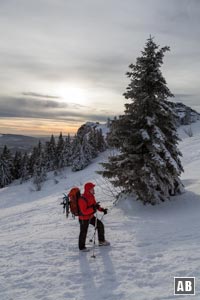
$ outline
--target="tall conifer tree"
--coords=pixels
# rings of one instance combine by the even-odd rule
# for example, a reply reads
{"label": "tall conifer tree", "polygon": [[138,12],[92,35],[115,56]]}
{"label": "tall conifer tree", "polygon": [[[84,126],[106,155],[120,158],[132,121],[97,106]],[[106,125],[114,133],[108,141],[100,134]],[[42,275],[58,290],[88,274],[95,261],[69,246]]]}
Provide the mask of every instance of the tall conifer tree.
{"label": "tall conifer tree", "polygon": [[179,177],[183,169],[179,158],[181,154],[177,147],[179,139],[176,130],[175,116],[166,99],[173,96],[167,86],[160,69],[163,62],[164,52],[169,51],[169,47],[160,48],[150,37],[147,41],[141,56],[137,58],[136,63],[129,66],[130,70],[127,74],[130,82],[124,95],[126,99],[132,100],[125,105],[125,114],[121,116],[112,123],[111,130],[111,144],[120,150],[118,155],[109,158],[109,163],[103,163],[104,169],[101,173],[104,177],[110,178],[111,182],[116,186],[120,186],[128,193],[135,192],[137,198],[145,204],[147,203],[154,204],[167,199],[171,196],[181,192],[182,188],[182,184]]}
{"label": "tall conifer tree", "polygon": [[0,188],[4,187],[4,186],[9,184],[11,183],[13,179],[12,175],[12,171],[13,161],[11,153],[7,146],[5,145],[3,149],[2,154],[0,154]]}
{"label": "tall conifer tree", "polygon": [[65,138],[64,149],[64,156],[63,154],[64,158],[63,156],[64,160],[64,164],[66,167],[71,165],[71,161],[72,149],[72,144],[70,134],[67,134],[69,135]]}
{"label": "tall conifer tree", "polygon": [[92,157],[92,148],[91,146],[88,142],[87,137],[86,135],[81,138],[78,134],[74,139],[73,144],[72,164],[72,171],[78,171],[83,169],[87,166],[88,166],[91,161]]}
{"label": "tall conifer tree", "polygon": [[22,163],[21,168],[22,170],[20,183],[22,184],[24,182],[29,179],[30,175],[29,170],[29,158],[26,152],[25,153],[22,159]]}
{"label": "tall conifer tree", "polygon": [[56,150],[56,163],[57,169],[62,169],[65,165],[64,155],[65,143],[64,138],[63,140],[62,132],[61,132],[58,139]]}
{"label": "tall conifer tree", "polygon": [[22,155],[20,151],[16,151],[15,154],[13,161],[12,167],[11,171],[13,179],[19,179],[21,177],[22,173]]}
{"label": "tall conifer tree", "polygon": [[33,182],[35,186],[37,191],[41,190],[43,182],[45,181],[47,176],[46,169],[44,154],[41,142],[39,140],[38,146],[35,150],[37,154],[37,156],[35,160],[34,166],[33,177]]}
{"label": "tall conifer tree", "polygon": [[54,135],[51,135],[50,141],[46,142],[45,147],[44,153],[45,152],[46,167],[48,171],[52,171],[56,169],[56,161],[57,163],[56,156],[56,144],[55,140]]}

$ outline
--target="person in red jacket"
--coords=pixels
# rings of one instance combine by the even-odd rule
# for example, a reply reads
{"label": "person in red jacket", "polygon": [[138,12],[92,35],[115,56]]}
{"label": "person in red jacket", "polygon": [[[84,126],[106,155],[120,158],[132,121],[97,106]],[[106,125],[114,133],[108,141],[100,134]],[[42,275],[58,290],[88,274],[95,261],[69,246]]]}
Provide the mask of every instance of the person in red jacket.
{"label": "person in red jacket", "polygon": [[94,215],[94,214],[97,210],[104,213],[105,214],[107,214],[107,210],[106,208],[102,208],[96,201],[95,196],[94,197],[95,192],[94,190],[95,184],[89,182],[85,184],[84,188],[84,192],[82,196],[78,199],[79,209],[79,221],[80,225],[79,244],[79,249],[84,251],[88,251],[85,245],[88,228],[89,224],[92,224],[94,227],[96,223],[97,225],[97,230],[98,234],[99,246],[107,246],[111,244],[109,242],[105,240],[105,236],[104,227],[103,223],[97,218],[97,221]]}

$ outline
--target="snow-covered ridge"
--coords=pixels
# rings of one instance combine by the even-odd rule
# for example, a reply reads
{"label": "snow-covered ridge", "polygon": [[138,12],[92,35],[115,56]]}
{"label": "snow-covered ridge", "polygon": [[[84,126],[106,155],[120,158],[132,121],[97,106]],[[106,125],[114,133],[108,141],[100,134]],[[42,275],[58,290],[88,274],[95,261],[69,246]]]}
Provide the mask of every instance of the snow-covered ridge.
{"label": "snow-covered ridge", "polygon": [[184,103],[179,102],[173,103],[175,102],[169,102],[169,103],[177,115],[178,117],[177,121],[178,125],[178,126],[183,125],[188,125],[197,121],[200,120],[200,114],[194,110],[190,107],[183,104]]}
{"label": "snow-covered ridge", "polygon": [[83,135],[88,134],[91,130],[92,129],[101,130],[104,137],[106,137],[106,136],[109,131],[109,129],[106,123],[102,123],[104,124],[97,122],[87,122],[85,123],[78,129],[77,134]]}

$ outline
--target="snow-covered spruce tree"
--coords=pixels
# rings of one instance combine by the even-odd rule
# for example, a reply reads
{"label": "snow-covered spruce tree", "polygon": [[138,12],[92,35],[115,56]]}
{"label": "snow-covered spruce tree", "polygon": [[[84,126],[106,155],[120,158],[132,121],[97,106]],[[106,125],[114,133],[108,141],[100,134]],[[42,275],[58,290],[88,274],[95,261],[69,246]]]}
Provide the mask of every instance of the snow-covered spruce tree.
{"label": "snow-covered spruce tree", "polygon": [[56,169],[61,169],[65,166],[64,161],[64,154],[65,142],[61,132],[59,136],[56,148]]}
{"label": "snow-covered spruce tree", "polygon": [[4,146],[2,153],[0,155],[0,188],[1,188],[11,183],[13,179],[11,172],[12,168],[13,161],[12,156],[10,150],[6,147],[8,146]]}
{"label": "snow-covered spruce tree", "polygon": [[102,131],[102,129],[98,129],[100,130],[97,130],[96,134],[97,144],[97,148],[99,152],[101,152],[105,151],[107,147]]}
{"label": "snow-covered spruce tree", "polygon": [[21,184],[30,178],[29,167],[29,158],[26,152],[25,153],[22,159],[21,172],[21,178],[20,182]]}
{"label": "snow-covered spruce tree", "polygon": [[68,134],[68,135],[65,139],[64,145],[63,156],[64,162],[64,166],[66,166],[66,167],[71,165],[71,160],[72,150],[72,146],[70,134]]}
{"label": "snow-covered spruce tree", "polygon": [[38,149],[38,148],[39,147],[35,146],[32,151],[29,158],[28,163],[28,171],[30,175],[30,177],[32,177],[34,173],[34,166],[38,156],[39,156]]}
{"label": "snow-covered spruce tree", "polygon": [[182,188],[182,184],[179,177],[183,169],[179,157],[181,154],[177,147],[179,139],[176,131],[175,116],[173,111],[168,104],[167,98],[173,96],[167,86],[160,69],[163,62],[164,52],[169,51],[169,47],[159,48],[150,37],[147,41],[141,57],[137,58],[136,64],[129,65],[130,71],[126,74],[130,78],[130,82],[124,95],[126,99],[130,99],[131,103],[125,104],[125,114],[121,116],[112,123],[112,127],[111,142],[119,151],[117,155],[109,158],[109,163],[103,163],[104,170],[100,173],[105,177],[109,178],[114,185],[122,187],[125,193],[135,193],[138,200],[140,200],[145,204],[149,203],[153,205],[167,199],[171,196],[181,192]]}
{"label": "snow-covered spruce tree", "polygon": [[88,134],[88,141],[91,147],[91,154],[92,158],[96,158],[98,154],[97,136],[97,132],[95,128],[91,128],[90,132]]}
{"label": "snow-covered spruce tree", "polygon": [[36,191],[40,191],[42,187],[43,182],[45,181],[47,176],[46,169],[44,153],[42,147],[41,142],[38,143],[37,152],[37,156],[34,164],[33,173],[33,184],[35,185],[36,189]]}
{"label": "snow-covered spruce tree", "polygon": [[94,158],[98,156],[99,152],[102,152],[106,150],[106,143],[101,129],[91,128],[91,130],[88,135],[88,141],[92,148],[91,150],[92,152],[92,158]]}
{"label": "snow-covered spruce tree", "polygon": [[17,179],[21,178],[22,172],[22,155],[20,151],[16,151],[15,154],[13,161],[12,168],[11,167],[11,172],[13,179]]}
{"label": "snow-covered spruce tree", "polygon": [[53,134],[50,139],[50,141],[47,141],[45,145],[45,151],[44,149],[45,155],[46,165],[47,171],[52,171],[56,169],[56,144],[55,139]]}
{"label": "snow-covered spruce tree", "polygon": [[72,153],[73,153],[71,158],[72,160],[72,171],[78,171],[83,169],[87,166],[88,166],[92,159],[92,148],[90,144],[88,142],[87,137],[85,134],[82,138],[78,135],[76,135],[73,142],[72,149]]}

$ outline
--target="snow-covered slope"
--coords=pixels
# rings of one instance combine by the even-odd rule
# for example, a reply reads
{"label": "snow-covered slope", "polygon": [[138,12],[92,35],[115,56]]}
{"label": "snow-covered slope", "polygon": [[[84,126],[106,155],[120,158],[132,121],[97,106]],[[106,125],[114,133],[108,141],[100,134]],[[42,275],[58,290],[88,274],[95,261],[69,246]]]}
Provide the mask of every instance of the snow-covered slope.
{"label": "snow-covered slope", "polygon": [[[170,202],[164,203],[156,207],[145,207],[131,199],[125,199],[112,208],[113,201],[108,190],[108,186],[95,171],[99,168],[98,162],[106,159],[106,153],[103,154],[84,170],[74,173],[68,170],[57,178],[57,185],[50,175],[41,192],[34,192],[30,182],[22,185],[15,184],[0,190],[0,300],[7,300],[61,300],[65,299],[88,300],[116,299],[131,300],[156,300],[175,299],[173,287],[174,276],[196,277],[196,295],[190,298],[195,299],[200,299],[200,252],[199,247],[200,237],[200,122],[192,124],[193,137],[188,137],[183,128],[178,129],[183,139],[180,143],[180,148],[183,154],[183,163],[185,171],[182,177],[186,191],[183,195],[172,198]],[[59,204],[63,193],[75,184],[82,187],[86,181],[96,182],[96,198],[102,205],[110,208],[109,213],[103,219],[106,231],[106,237],[111,243],[110,247],[95,247],[96,258],[91,258],[91,253],[79,253],[77,245],[79,230],[78,220],[66,219]],[[89,228],[88,239],[93,233],[93,228]],[[180,296],[176,299],[191,299],[186,296]]]}

